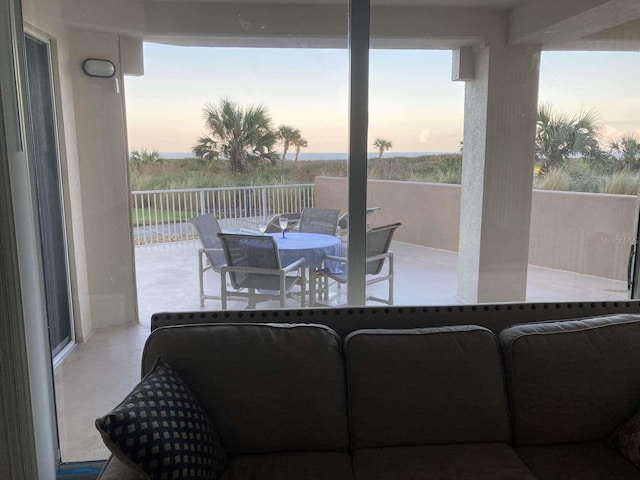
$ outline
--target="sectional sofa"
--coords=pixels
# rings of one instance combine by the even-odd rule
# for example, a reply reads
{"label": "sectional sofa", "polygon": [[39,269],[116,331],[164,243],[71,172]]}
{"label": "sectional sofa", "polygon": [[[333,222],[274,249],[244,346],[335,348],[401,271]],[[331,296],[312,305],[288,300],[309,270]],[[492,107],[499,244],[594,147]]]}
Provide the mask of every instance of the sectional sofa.
{"label": "sectional sofa", "polygon": [[[592,480],[639,479],[640,422],[633,418],[640,409],[640,314],[619,314],[582,319],[516,324],[496,332],[478,325],[390,329],[356,329],[342,336],[323,324],[262,322],[189,324],[156,328],[147,340],[142,359],[143,375],[153,370],[160,357],[178,373],[202,407],[224,452],[217,451],[221,480],[270,479],[459,480],[463,479]],[[131,467],[131,461],[111,445],[117,454],[111,457],[100,476],[101,480],[147,478]]]}

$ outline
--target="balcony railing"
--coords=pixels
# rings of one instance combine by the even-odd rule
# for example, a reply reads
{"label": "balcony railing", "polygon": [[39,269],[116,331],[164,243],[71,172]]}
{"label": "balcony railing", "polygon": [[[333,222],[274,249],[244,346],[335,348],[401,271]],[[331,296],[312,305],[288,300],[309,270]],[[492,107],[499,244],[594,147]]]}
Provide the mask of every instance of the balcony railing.
{"label": "balcony railing", "polygon": [[284,185],[168,190],[136,191],[132,193],[132,209],[131,218],[135,245],[146,245],[173,242],[196,238],[196,234],[188,220],[195,216],[206,213],[214,214],[224,230],[237,230],[255,225],[278,213],[300,212],[303,208],[314,206],[314,184],[309,184]]}

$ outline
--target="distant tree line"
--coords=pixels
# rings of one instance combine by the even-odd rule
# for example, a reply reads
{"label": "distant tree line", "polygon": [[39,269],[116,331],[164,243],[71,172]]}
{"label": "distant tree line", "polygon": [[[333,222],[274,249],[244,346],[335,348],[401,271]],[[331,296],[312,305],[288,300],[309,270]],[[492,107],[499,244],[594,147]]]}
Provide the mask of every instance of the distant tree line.
{"label": "distant tree line", "polygon": [[[228,162],[231,173],[242,173],[261,164],[275,166],[284,161],[289,150],[292,146],[296,149],[295,160],[297,161],[301,149],[308,146],[307,140],[303,138],[299,129],[286,125],[281,125],[275,129],[267,109],[263,105],[251,106],[244,108],[227,99],[223,99],[217,104],[206,104],[202,111],[207,133],[199,138],[192,150],[196,157],[210,162],[218,160]],[[278,141],[283,143],[283,152],[280,158],[274,149]]]}
{"label": "distant tree line", "polygon": [[580,157],[587,163],[603,172],[608,173],[624,170],[640,170],[640,142],[632,133],[626,133],[617,141],[612,141],[603,148],[601,141],[603,130],[603,126],[599,121],[595,111],[591,110],[574,115],[554,111],[548,103],[539,106],[537,114],[535,156],[540,167],[539,176],[547,175],[550,171],[563,167],[568,160]]}
{"label": "distant tree line", "polygon": [[[245,173],[260,165],[281,166],[291,150],[295,152],[294,161],[298,161],[301,149],[308,147],[308,142],[297,128],[284,124],[274,127],[268,110],[261,105],[244,108],[227,99],[222,99],[216,104],[208,104],[203,107],[202,113],[207,133],[199,138],[191,150],[196,157],[208,163],[216,161],[227,163],[231,173]],[[638,173],[640,169],[640,141],[633,133],[624,133],[620,138],[603,146],[602,137],[604,129],[595,111],[591,110],[574,115],[555,111],[549,103],[538,106],[535,139],[535,157],[539,177],[544,177],[553,171],[563,169],[569,162],[579,159],[589,168],[604,174],[611,174],[619,171]],[[161,161],[158,151],[132,150],[129,163],[134,170]],[[391,141],[378,136],[373,143],[378,152],[379,160],[393,145]],[[277,144],[282,144],[282,155],[278,154],[275,150]],[[459,149],[463,150],[464,144],[460,142]]]}

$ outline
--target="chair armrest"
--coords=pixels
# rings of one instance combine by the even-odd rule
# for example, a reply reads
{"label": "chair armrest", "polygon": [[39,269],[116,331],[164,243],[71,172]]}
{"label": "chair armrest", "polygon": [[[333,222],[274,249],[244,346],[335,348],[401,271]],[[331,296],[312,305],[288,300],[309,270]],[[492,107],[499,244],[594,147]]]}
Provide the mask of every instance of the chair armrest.
{"label": "chair armrest", "polygon": [[301,258],[283,268],[282,268],[285,272],[289,272],[295,270],[299,268],[304,268],[305,266],[305,258]]}
{"label": "chair armrest", "polygon": [[341,263],[347,263],[348,260],[347,257],[342,257],[338,256],[328,255],[324,254],[323,257],[322,261],[324,262],[326,260],[333,261]]}
{"label": "chair armrest", "polygon": [[367,257],[366,261],[367,263],[381,260],[386,258],[390,258],[393,257],[393,252],[388,252],[368,257]]}
{"label": "chair armrest", "polygon": [[224,250],[221,248],[200,248],[199,251],[201,253],[224,253]]}
{"label": "chair armrest", "polygon": [[233,266],[228,266],[226,265],[220,268],[222,273],[229,272],[234,272],[255,274],[272,275],[280,275],[284,271],[281,269],[271,269],[255,267]]}

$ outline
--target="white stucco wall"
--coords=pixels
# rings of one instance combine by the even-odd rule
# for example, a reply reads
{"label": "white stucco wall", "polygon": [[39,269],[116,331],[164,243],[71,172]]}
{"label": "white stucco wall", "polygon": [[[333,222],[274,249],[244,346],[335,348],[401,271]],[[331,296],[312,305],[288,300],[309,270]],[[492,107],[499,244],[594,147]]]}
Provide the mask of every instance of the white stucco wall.
{"label": "white stucco wall", "polygon": [[[635,239],[634,229],[637,197],[629,195],[618,195],[532,190],[531,223],[528,254],[528,264],[618,280],[625,280],[630,246]],[[367,205],[382,207],[370,219],[372,226],[378,226],[401,221],[403,225],[394,236],[394,240],[443,250],[458,251],[461,210],[461,185],[369,180]],[[346,209],[346,178],[316,177],[315,182],[315,199],[317,207]]]}
{"label": "white stucco wall", "polygon": [[[52,66],[56,103],[70,262],[76,337],[79,342],[85,340],[94,329],[137,321],[133,251],[129,221],[129,194],[126,135],[120,60],[120,38],[117,34],[71,29],[62,22],[60,0],[23,0],[23,11],[27,31],[42,39],[50,41],[52,53]],[[117,66],[118,78],[100,79],[87,77],[81,70],[82,61],[88,57],[109,59]]]}
{"label": "white stucco wall", "polygon": [[[115,34],[73,29],[69,31],[71,74],[75,106],[78,158],[80,177],[80,196],[83,206],[83,221],[85,230],[88,278],[92,324],[92,328],[103,328],[137,321],[133,248],[129,209],[128,152],[123,94],[123,86],[120,56],[119,36]],[[112,78],[90,78],[82,72],[81,65],[85,58],[108,59],[116,65],[116,76]]]}

